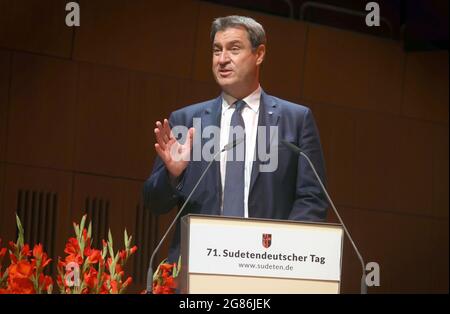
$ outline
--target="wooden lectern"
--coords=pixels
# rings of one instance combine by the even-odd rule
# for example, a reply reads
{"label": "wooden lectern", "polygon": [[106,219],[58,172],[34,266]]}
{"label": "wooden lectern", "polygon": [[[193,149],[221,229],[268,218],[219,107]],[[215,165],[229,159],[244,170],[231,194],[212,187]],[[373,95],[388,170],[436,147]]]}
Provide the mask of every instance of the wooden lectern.
{"label": "wooden lectern", "polygon": [[198,215],[185,215],[181,221],[181,244],[182,270],[180,276],[180,292],[192,294],[225,293],[247,294],[254,293],[266,294],[283,293],[327,293],[334,294],[340,292],[341,269],[343,242],[343,229],[341,225],[325,223],[298,222],[292,221]]}

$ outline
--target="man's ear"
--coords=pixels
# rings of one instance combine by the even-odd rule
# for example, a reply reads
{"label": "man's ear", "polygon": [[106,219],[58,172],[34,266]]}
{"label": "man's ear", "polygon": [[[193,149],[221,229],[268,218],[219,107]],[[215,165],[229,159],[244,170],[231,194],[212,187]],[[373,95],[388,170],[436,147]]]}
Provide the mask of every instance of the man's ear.
{"label": "man's ear", "polygon": [[261,65],[264,60],[266,51],[266,48],[264,44],[261,44],[256,50],[257,59],[256,63],[258,66]]}

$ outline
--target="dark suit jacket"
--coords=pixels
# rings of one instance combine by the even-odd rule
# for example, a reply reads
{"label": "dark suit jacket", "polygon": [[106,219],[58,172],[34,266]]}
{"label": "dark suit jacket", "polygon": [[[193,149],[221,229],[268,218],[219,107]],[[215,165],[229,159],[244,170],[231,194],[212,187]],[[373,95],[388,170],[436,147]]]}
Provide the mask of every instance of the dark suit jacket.
{"label": "dark suit jacket", "polygon": [[[260,104],[258,126],[278,126],[278,168],[273,172],[261,172],[259,167],[261,162],[258,157],[253,165],[248,203],[248,209],[249,217],[277,219],[316,221],[321,221],[325,219],[328,204],[319,184],[316,179],[312,170],[305,159],[296,155],[281,143],[281,139],[294,143],[310,157],[323,181],[325,183],[325,169],[323,157],[318,131],[311,110],[307,107],[289,102],[266,94],[262,92]],[[191,161],[185,171],[179,184],[175,186],[170,182],[167,170],[159,157],[157,157],[151,175],[144,185],[144,200],[145,206],[157,214],[165,213],[182,204],[193,188],[208,163],[207,161]],[[183,215],[190,213],[216,215],[220,215],[220,204],[222,192],[219,161],[215,160],[186,207]],[[189,128],[193,126],[193,118],[201,118],[202,128],[213,125],[220,127],[222,100],[221,96],[215,99],[183,108],[172,113],[169,119],[171,126],[182,125]],[[168,257],[172,261],[176,261],[179,253],[179,226],[178,224]],[[266,139],[267,150],[269,145],[270,138],[267,134]],[[196,134],[200,134],[196,129]]]}

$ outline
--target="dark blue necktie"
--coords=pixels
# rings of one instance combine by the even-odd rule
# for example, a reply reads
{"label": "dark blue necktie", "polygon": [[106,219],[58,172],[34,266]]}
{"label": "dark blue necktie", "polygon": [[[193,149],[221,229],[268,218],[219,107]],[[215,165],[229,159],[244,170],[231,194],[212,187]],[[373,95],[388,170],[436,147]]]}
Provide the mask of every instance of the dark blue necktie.
{"label": "dark blue necktie", "polygon": [[[225,182],[223,204],[223,216],[229,216],[244,217],[244,178],[245,156],[245,125],[242,117],[241,112],[246,103],[240,100],[235,103],[236,108],[231,119],[230,128],[229,143],[238,140],[242,139],[244,140],[227,152],[227,156]],[[242,132],[232,132],[235,127],[241,127]]]}

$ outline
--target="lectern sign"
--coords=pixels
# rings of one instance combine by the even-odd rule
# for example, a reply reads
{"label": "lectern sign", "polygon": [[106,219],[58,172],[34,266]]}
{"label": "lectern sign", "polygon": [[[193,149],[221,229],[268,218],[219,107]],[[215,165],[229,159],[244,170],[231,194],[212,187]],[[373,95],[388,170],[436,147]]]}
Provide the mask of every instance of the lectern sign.
{"label": "lectern sign", "polygon": [[189,269],[191,273],[287,278],[340,281],[342,242],[343,233],[341,227],[331,226],[319,227],[306,224],[293,224],[291,226],[272,224],[268,226],[263,223],[247,223],[238,221],[231,223],[203,223],[201,219],[192,222],[189,234]]}

